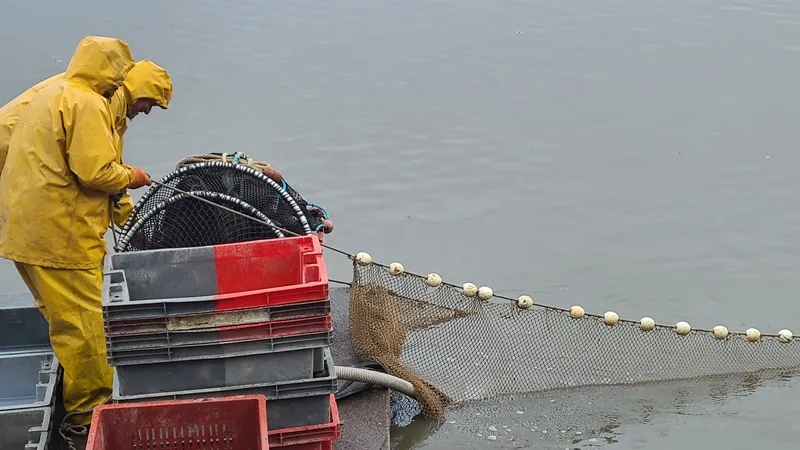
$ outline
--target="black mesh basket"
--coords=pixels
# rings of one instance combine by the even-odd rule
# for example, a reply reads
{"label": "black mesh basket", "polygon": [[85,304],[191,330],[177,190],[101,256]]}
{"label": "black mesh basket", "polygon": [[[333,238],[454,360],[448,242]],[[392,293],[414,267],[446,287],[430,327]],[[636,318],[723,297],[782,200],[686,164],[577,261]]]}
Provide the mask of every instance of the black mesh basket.
{"label": "black mesh basket", "polygon": [[[228,243],[287,236],[312,234],[324,218],[324,214],[310,207],[302,200],[302,207],[281,185],[270,179],[259,171],[247,166],[217,161],[210,161],[180,167],[159,181],[166,186],[154,184],[135,205],[115,247],[118,252],[164,248],[177,248]],[[170,186],[199,196],[220,205],[258,219],[261,223],[224,210],[176,191]],[[305,212],[315,218],[310,225]],[[288,231],[278,235],[278,229]]]}
{"label": "black mesh basket", "polygon": [[[310,228],[317,231],[321,230],[323,225],[323,221],[328,218],[327,213],[323,208],[308,202],[294,189],[283,179],[280,183],[281,187],[293,198],[305,215],[308,221]],[[223,158],[223,153],[208,153],[209,156],[215,156],[221,159],[218,161],[211,161],[225,164],[229,164]],[[190,162],[181,164],[179,163],[178,168],[185,167],[190,165],[197,164],[197,162]],[[246,154],[240,153],[240,156],[247,160],[251,159]],[[235,154],[229,156],[233,157]],[[230,164],[236,164],[232,162]]]}
{"label": "black mesh basket", "polygon": [[[228,195],[205,191],[193,191],[186,194],[175,194],[138,217],[128,230],[119,240],[117,247],[119,252],[206,246],[275,238],[286,237],[284,233],[265,215],[250,205]],[[201,198],[258,220],[254,220],[224,209],[213,206],[194,197]]]}

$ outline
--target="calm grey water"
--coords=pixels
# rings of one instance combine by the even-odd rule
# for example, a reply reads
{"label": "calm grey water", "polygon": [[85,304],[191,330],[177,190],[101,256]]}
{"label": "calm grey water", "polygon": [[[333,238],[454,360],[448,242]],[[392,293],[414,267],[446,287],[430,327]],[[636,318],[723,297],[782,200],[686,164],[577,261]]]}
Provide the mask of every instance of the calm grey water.
{"label": "calm grey water", "polygon": [[[635,320],[646,314],[668,324],[684,319],[697,326],[757,327],[770,333],[787,326],[800,334],[800,272],[800,214],[796,205],[800,103],[800,3],[788,1],[663,0],[459,1],[200,1],[72,2],[5,0],[0,17],[0,102],[5,102],[38,81],[64,69],[78,39],[93,33],[125,38],[137,59],[150,59],[170,70],[176,87],[171,109],[136,118],[126,136],[125,160],[161,177],[170,171],[178,159],[192,153],[244,151],[278,166],[296,188],[331,211],[337,228],[327,242],[352,251],[367,250],[379,261],[401,260],[410,271],[437,271],[447,280],[489,285],[504,294],[532,293],[539,301],[566,307],[576,302],[597,313],[610,309]],[[654,391],[635,399],[606,390],[588,397],[610,396],[608,403],[559,400],[589,409],[559,416],[558,432],[544,433],[538,425],[515,428],[512,439],[487,440],[484,428],[508,426],[521,415],[490,423],[505,408],[545,411],[550,399],[473,406],[454,412],[455,420],[430,436],[419,423],[404,431],[404,443],[427,441],[421,448],[589,448],[593,446],[657,449],[713,446],[783,448],[797,441],[800,388],[791,380],[778,380],[719,401],[701,392],[718,390],[715,384]],[[566,441],[555,434],[593,418],[616,417],[596,435]],[[0,289],[20,293],[25,289],[9,262],[0,265]],[[327,259],[334,278],[349,279],[348,261],[333,254]],[[668,399],[685,397],[684,388],[697,398],[676,408]],[[642,404],[651,412],[643,419]]]}

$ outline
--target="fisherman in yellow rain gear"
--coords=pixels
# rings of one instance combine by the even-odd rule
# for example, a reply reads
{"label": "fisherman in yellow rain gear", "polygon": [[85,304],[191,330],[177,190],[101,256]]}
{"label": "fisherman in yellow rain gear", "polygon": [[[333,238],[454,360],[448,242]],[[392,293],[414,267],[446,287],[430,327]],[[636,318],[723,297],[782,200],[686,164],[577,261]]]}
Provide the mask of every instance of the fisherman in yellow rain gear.
{"label": "fisherman in yellow rain gear", "polygon": [[[121,88],[116,90],[110,100],[111,112],[114,123],[114,129],[118,136],[118,152],[122,155],[124,138],[124,134],[128,126],[128,120],[132,120],[140,113],[148,114],[154,105],[166,110],[171,99],[173,88],[170,76],[166,70],[148,60],[136,62],[126,77]],[[63,72],[36,84],[0,108],[0,173],[2,173],[6,158],[12,129],[18,118],[20,112],[40,90],[65,76]],[[113,211],[113,221],[119,228],[123,226],[133,208],[132,197],[126,193],[117,198],[119,207]]]}
{"label": "fisherman in yellow rain gear", "polygon": [[[112,217],[111,197],[152,183],[144,170],[121,163],[120,142],[114,127],[115,118],[109,101],[122,86],[135,64],[127,43],[115,38],[89,36],[80,41],[64,74],[47,80],[30,97],[26,106],[20,108],[8,142],[7,155],[0,176],[0,257],[14,261],[18,270],[48,322],[51,345],[64,370],[63,402],[71,425],[87,425],[91,418],[91,409],[105,401],[111,395],[112,369],[107,365],[100,300],[101,296],[103,261],[106,251],[105,233]],[[137,104],[125,97],[127,117],[136,116],[130,110]],[[170,94],[160,97],[166,107]]]}

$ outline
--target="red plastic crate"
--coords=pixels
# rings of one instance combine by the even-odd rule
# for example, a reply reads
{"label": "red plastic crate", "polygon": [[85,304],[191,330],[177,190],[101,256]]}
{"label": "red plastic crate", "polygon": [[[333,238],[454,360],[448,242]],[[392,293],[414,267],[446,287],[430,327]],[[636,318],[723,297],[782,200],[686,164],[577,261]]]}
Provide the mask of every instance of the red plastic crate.
{"label": "red plastic crate", "polygon": [[284,450],[333,450],[333,441],[324,441],[320,442],[317,442],[301,444],[282,446],[279,447]]}
{"label": "red plastic crate", "polygon": [[208,449],[245,450],[268,450],[266,403],[265,396],[253,394],[232,397],[100,405],[94,409],[86,450],[201,450]]}
{"label": "red plastic crate", "polygon": [[316,235],[302,236],[214,246],[214,257],[218,291],[214,298],[217,302],[217,310],[224,310],[257,307],[328,299],[328,280],[320,243]]}
{"label": "red plastic crate", "polygon": [[332,450],[333,442],[341,438],[341,423],[334,393],[330,395],[330,404],[331,418],[330,423],[324,424],[301,427],[271,430],[267,433],[271,448],[281,448],[285,450]]}

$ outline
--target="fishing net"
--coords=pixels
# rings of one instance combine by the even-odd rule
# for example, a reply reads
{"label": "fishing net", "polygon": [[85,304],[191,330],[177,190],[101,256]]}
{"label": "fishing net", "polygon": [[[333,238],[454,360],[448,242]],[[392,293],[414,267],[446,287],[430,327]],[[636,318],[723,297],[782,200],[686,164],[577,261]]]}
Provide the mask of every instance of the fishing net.
{"label": "fishing net", "polygon": [[[132,251],[207,246],[285,237],[284,233],[269,218],[252,206],[227,195],[203,191],[190,191],[191,196],[183,193],[176,194],[145,213],[131,226],[128,234],[130,238],[123,243],[125,251]],[[263,224],[234,213],[228,210],[240,212],[264,222]],[[211,201],[213,205],[203,202],[196,197]],[[227,208],[223,210],[214,205],[218,205]]]}
{"label": "fishing net", "polygon": [[119,252],[214,245],[288,236],[312,234],[325,218],[318,208],[312,208],[303,199],[301,203],[278,183],[249,165],[217,161],[208,161],[181,166],[151,187],[136,204],[123,228],[115,248]]}
{"label": "fishing net", "polygon": [[[354,259],[350,304],[350,329],[352,345],[362,359],[379,363],[388,373],[412,382],[424,415],[441,421],[447,408],[468,401],[566,388],[631,384],[800,368],[800,345],[787,329],[773,335],[762,335],[755,329],[735,333],[718,327],[713,330],[690,329],[687,324],[672,326],[657,325],[649,319],[639,322],[620,320],[614,313],[601,316],[585,313],[580,307],[562,309],[499,296],[471,285],[456,286],[441,282],[438,276],[423,277],[406,271],[398,265],[388,266],[326,246]],[[319,229],[327,215],[324,209],[308,203],[284,182],[277,183],[261,172],[266,165],[233,155],[213,154],[186,158],[172,174],[159,181],[166,186],[154,185],[136,205],[117,245],[118,251],[201,246],[309,234]]]}
{"label": "fishing net", "polygon": [[[262,161],[251,160],[249,156],[243,153],[238,152],[233,154],[217,153],[212,153],[200,155],[193,155],[183,159],[177,164],[177,168],[202,162],[219,161],[234,164],[243,165],[254,169],[260,172],[271,167],[271,165]],[[320,230],[323,224],[323,220],[327,218],[327,212],[320,206],[309,203],[294,189],[282,178],[280,182],[282,188],[292,197],[307,217],[309,225],[312,230]]]}
{"label": "fishing net", "polygon": [[[441,421],[449,405],[501,396],[566,388],[605,385],[620,385],[794,368],[800,367],[800,345],[790,334],[760,335],[755,329],[745,333],[708,330],[681,330],[676,326],[666,326],[623,320],[614,323],[614,318],[582,313],[580,308],[562,309],[539,305],[525,308],[525,303],[496,296],[484,301],[468,289],[447,284],[431,288],[428,278],[404,272],[395,276],[388,267],[377,263],[355,264],[350,294],[350,327],[352,344],[362,359],[376,361],[389,373],[412,382],[424,415]],[[436,276],[430,283],[436,285]]]}

